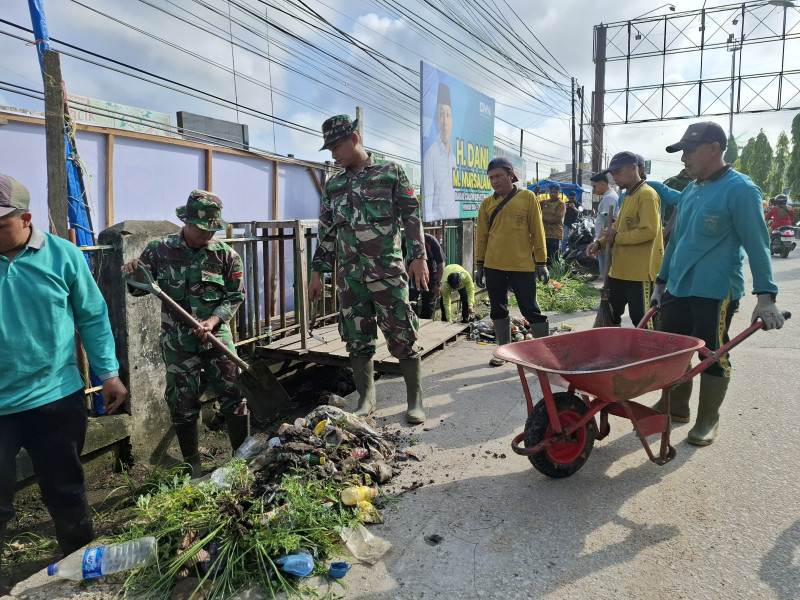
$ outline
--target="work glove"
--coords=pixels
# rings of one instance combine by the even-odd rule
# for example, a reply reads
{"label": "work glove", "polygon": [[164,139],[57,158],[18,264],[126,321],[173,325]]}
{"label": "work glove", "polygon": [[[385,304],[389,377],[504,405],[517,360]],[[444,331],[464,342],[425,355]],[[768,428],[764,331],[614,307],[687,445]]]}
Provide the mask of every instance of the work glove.
{"label": "work glove", "polygon": [[778,308],[771,294],[759,294],[757,297],[757,304],[752,314],[751,320],[751,324],[755,322],[759,318],[763,321],[765,330],[778,329],[782,327],[785,321],[784,317]]}
{"label": "work glove", "polygon": [[477,262],[477,268],[475,276],[475,284],[482,288],[485,288],[484,277],[484,267],[482,262]]}
{"label": "work glove", "polygon": [[535,270],[535,275],[538,281],[542,283],[547,283],[550,278],[549,271],[545,265],[536,265]]}
{"label": "work glove", "polygon": [[656,282],[650,301],[650,307],[660,307],[661,301],[663,295],[666,290],[666,283]]}

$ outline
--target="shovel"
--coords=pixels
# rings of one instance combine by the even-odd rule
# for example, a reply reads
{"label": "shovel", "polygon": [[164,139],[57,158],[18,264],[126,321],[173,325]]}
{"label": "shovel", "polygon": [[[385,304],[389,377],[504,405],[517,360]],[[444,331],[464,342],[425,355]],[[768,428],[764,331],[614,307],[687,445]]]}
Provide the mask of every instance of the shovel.
{"label": "shovel", "polygon": [[311,316],[309,328],[309,333],[310,337],[324,344],[327,344],[327,342],[323,337],[318,334],[313,333],[313,329],[314,329],[316,325],[317,311],[317,302],[311,302]]}
{"label": "shovel", "polygon": [[[264,361],[258,360],[250,364],[241,359],[236,352],[230,349],[214,335],[209,333],[206,339],[218,350],[226,355],[241,369],[240,386],[258,420],[267,421],[278,412],[286,407],[290,401],[290,397]],[[170,297],[154,282],[148,269],[139,263],[139,269],[147,281],[143,283],[131,279],[126,273],[123,278],[128,285],[149,292],[157,297],[170,307],[173,313],[187,325],[195,329],[201,327],[200,323],[187,312],[174,300]]]}

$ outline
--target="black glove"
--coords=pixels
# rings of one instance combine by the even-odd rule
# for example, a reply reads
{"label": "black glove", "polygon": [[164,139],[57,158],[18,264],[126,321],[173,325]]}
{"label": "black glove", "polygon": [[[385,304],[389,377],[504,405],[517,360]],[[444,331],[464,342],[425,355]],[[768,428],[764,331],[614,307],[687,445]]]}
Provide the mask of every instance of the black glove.
{"label": "black glove", "polygon": [[483,262],[477,262],[477,269],[475,275],[475,283],[481,288],[485,288],[484,277],[484,269]]}

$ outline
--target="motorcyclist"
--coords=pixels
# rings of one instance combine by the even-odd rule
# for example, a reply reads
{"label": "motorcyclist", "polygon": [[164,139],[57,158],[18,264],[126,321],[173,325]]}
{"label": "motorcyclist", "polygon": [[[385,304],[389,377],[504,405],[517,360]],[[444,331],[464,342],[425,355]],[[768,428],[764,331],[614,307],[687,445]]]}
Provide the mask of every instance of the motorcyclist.
{"label": "motorcyclist", "polygon": [[765,221],[769,224],[770,232],[781,226],[792,226],[794,214],[792,207],[788,205],[788,198],[785,194],[780,194],[770,200],[771,207],[765,215]]}

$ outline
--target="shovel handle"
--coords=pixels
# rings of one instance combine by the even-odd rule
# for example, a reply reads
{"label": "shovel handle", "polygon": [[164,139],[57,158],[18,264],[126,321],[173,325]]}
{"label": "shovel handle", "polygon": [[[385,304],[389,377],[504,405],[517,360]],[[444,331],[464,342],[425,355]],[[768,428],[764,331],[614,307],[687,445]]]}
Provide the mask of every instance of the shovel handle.
{"label": "shovel handle", "polygon": [[[132,280],[128,274],[123,274],[123,278],[127,284],[139,289],[144,290],[154,295],[167,305],[177,317],[187,325],[195,329],[200,328],[201,324],[173,299],[164,292],[153,279],[148,269],[140,263],[138,267],[143,273],[147,281],[144,283]],[[207,341],[218,350],[226,355],[241,369],[245,371],[249,371],[249,365],[239,357],[237,353],[231,349],[214,335],[209,332],[207,336]]]}

